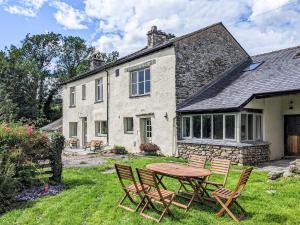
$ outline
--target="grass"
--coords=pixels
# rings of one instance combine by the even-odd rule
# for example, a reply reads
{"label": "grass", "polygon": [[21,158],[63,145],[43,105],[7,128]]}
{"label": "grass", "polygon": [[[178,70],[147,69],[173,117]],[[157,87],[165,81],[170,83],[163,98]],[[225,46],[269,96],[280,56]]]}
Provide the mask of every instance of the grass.
{"label": "grass", "polygon": [[[101,173],[113,165],[114,161],[110,161],[108,164],[96,167],[80,168],[73,168],[65,169],[63,176],[67,189],[58,195],[43,197],[38,200],[24,204],[17,208],[0,216],[0,225],[27,224],[33,225],[37,224],[42,225],[63,224],[67,225],[104,224],[121,225],[130,224],[139,225],[156,224],[155,222],[141,217],[136,213],[131,213],[116,207],[117,203],[123,194],[115,173],[111,174]],[[240,198],[240,203],[248,211],[248,215],[242,222],[242,224],[299,224],[300,218],[300,178],[283,178],[274,182],[267,182],[267,174],[264,172],[254,171],[245,190]],[[219,219],[215,218],[215,213],[218,211],[219,207],[215,205],[206,205],[194,204],[188,212],[172,205],[171,209],[176,216],[175,220],[167,216],[162,220],[161,224],[236,224],[226,215]],[[143,167],[147,164],[155,162],[174,161],[180,161],[174,158],[150,157],[130,157],[128,163],[135,167]],[[228,187],[233,188],[238,179],[240,174],[239,167],[234,167],[229,176],[228,183]],[[171,179],[166,178],[165,182],[168,187],[178,188],[178,183]]]}

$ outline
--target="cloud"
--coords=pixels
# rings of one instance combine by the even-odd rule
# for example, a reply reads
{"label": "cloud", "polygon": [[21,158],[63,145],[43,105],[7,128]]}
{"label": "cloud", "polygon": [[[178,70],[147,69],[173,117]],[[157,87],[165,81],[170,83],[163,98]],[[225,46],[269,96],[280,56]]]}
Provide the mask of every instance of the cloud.
{"label": "cloud", "polygon": [[222,21],[250,54],[254,54],[286,47],[299,44],[300,22],[300,10],[296,3],[291,0],[241,0],[237,1],[233,0],[204,0],[200,1],[192,0],[150,0],[146,1],[134,0],[123,1],[121,5],[119,0],[85,0],[85,12],[88,17],[98,22],[97,30],[98,38],[93,42],[100,50],[107,51],[118,50],[123,55],[127,54],[140,49],[146,45],[146,33],[152,25],[157,25],[159,29],[173,33],[178,36],[186,33],[191,32],[216,22]]}
{"label": "cloud", "polygon": [[18,1],[17,4],[9,5],[7,5],[7,1],[3,0],[2,1],[0,0],[0,4],[4,4],[4,10],[12,14],[23,15],[23,16],[32,17],[36,17],[38,12],[47,0],[26,0]]}
{"label": "cloud", "polygon": [[54,2],[50,4],[57,9],[57,11],[54,15],[56,21],[67,29],[87,29],[87,26],[82,23],[87,19],[87,18],[85,14],[77,9],[75,9],[71,6],[67,4],[64,2],[58,1],[54,1]]}

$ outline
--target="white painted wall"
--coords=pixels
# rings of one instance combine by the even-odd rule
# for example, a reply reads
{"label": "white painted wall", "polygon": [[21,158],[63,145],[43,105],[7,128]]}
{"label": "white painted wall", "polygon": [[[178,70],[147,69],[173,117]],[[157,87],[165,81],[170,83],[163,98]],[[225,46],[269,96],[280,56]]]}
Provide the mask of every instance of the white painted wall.
{"label": "white painted wall", "polygon": [[[271,143],[270,149],[271,151],[271,159],[281,159],[284,155],[284,115],[291,115],[300,114],[300,94],[296,94],[294,95],[289,95],[260,99],[255,99],[250,102],[245,108],[263,109],[263,134],[264,140]],[[291,105],[294,109],[289,109]]]}
{"label": "white painted wall", "polygon": [[[138,152],[141,141],[140,136],[140,114],[154,114],[151,116],[152,128],[152,142],[158,145],[166,156],[175,153],[176,134],[175,119],[176,115],[175,82],[175,55],[174,48],[172,47],[132,61],[121,65],[115,68],[109,69],[110,94],[109,107],[109,144],[112,146],[116,144],[125,146],[130,152]],[[88,141],[92,139],[99,139],[106,140],[106,137],[99,138],[95,137],[95,129],[94,120],[106,120],[106,72],[102,72],[65,85],[63,89],[63,133],[68,139],[69,135],[69,122],[78,122],[78,135],[81,140],[82,128],[80,120],[81,115],[87,116],[88,124]],[[130,77],[130,73],[125,71],[125,69],[148,61],[155,59],[156,63],[150,66],[151,76],[151,94],[148,96],[131,98],[129,93]],[[104,82],[104,102],[95,104],[95,79],[103,76]],[[134,117],[134,130],[133,134],[128,134],[124,133],[123,117]],[[76,108],[69,108],[69,88],[76,85]],[[87,95],[86,100],[81,100],[81,84],[87,84]],[[118,77],[115,76],[115,69],[119,69],[120,73]],[[165,117],[166,113],[168,116],[167,120]]]}

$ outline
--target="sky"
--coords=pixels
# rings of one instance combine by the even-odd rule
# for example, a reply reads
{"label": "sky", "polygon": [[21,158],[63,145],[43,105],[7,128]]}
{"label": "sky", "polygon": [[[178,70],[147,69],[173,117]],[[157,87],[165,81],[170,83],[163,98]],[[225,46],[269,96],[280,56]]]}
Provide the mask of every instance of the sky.
{"label": "sky", "polygon": [[53,32],[81,37],[101,51],[108,52],[116,50],[123,56],[145,47],[146,43],[146,33],[155,24],[159,29],[168,33],[172,33],[178,36],[197,30],[217,22],[222,22],[246,50],[252,55],[300,45],[300,0],[81,0],[0,0],[0,50],[13,44],[18,46],[27,33],[34,34]]}

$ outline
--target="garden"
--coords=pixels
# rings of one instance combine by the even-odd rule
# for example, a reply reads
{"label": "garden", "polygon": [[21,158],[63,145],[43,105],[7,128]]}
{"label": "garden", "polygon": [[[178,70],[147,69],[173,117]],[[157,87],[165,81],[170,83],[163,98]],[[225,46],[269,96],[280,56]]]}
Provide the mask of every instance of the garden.
{"label": "garden", "polygon": [[[19,224],[63,224],[67,225],[86,224],[156,224],[155,222],[146,219],[142,217],[137,213],[127,211],[117,206],[124,193],[115,172],[108,172],[113,168],[115,163],[118,163],[130,165],[134,168],[143,168],[148,164],[160,162],[186,162],[185,160],[173,157],[151,156],[129,156],[122,159],[110,159],[103,165],[81,168],[70,168],[64,169],[62,175],[63,179],[64,189],[60,194],[53,196],[45,196],[35,200],[23,203],[5,213],[0,216],[0,224],[6,225]],[[275,181],[268,181],[266,172],[255,169],[250,178],[245,190],[239,199],[239,203],[247,210],[247,216],[240,222],[244,224],[299,224],[300,184],[300,178],[281,178]],[[228,215],[216,219],[215,213],[221,208],[215,204],[210,205],[194,203],[187,212],[175,206],[170,206],[175,218],[167,216],[161,221],[161,224],[236,224]],[[228,178],[228,188],[234,188],[244,167],[238,166],[232,166]],[[168,188],[178,189],[178,182],[171,179],[166,178],[164,182]]]}
{"label": "garden", "polygon": [[31,125],[25,125],[14,123],[2,123],[0,126],[0,213],[3,213],[19,205],[21,201],[34,199],[42,195],[47,195],[50,189],[52,189],[61,183],[62,168],[61,155],[64,145],[64,137],[57,132],[49,137],[47,134],[34,129]]}

